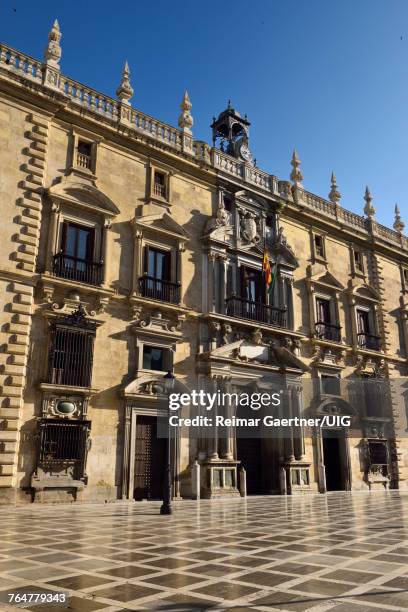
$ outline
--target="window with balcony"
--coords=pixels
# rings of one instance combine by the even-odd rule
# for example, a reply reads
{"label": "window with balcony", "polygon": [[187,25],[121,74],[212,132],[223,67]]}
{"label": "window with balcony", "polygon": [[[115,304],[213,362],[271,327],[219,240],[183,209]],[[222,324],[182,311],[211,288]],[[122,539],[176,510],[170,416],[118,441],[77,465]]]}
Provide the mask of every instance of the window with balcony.
{"label": "window with balcony", "polygon": [[162,172],[155,170],[154,172],[153,189],[154,196],[166,199],[167,195],[166,184],[166,174]]}
{"label": "window with balcony", "polygon": [[57,318],[51,325],[51,339],[49,355],[49,363],[48,382],[52,384],[87,388],[91,386],[94,342],[96,331],[96,324],[85,318],[83,311],[80,309],[69,316]]}
{"label": "window with balcony", "polygon": [[95,228],[82,225],[69,221],[63,221],[61,229],[61,235],[60,250],[53,258],[53,272],[56,276],[93,285],[100,285],[102,282],[102,263],[95,261],[94,255],[95,247]]}
{"label": "window with balcony", "polygon": [[144,275],[139,280],[139,290],[142,296],[161,301],[178,304],[180,300],[180,284],[171,281],[172,269],[172,254],[170,251],[160,250],[146,244],[144,254]]}
{"label": "window with balcony", "polygon": [[337,324],[335,312],[335,306],[332,300],[320,297],[316,297],[316,335],[319,339],[340,342],[341,338],[341,327]]}
{"label": "window with balcony", "polygon": [[286,327],[286,309],[274,306],[266,302],[266,289],[265,284],[261,270],[253,269],[245,266],[241,266],[240,271],[241,277],[238,295],[229,296],[226,300],[226,309],[227,315],[256,321],[276,326]]}
{"label": "window with balcony", "polygon": [[354,268],[356,272],[364,273],[363,255],[361,251],[355,249],[353,252]]}
{"label": "window with balcony", "polygon": [[356,308],[357,330],[357,343],[359,348],[380,351],[380,336],[376,335],[376,330],[374,313],[370,309]]}
{"label": "window with balcony", "polygon": [[92,160],[92,144],[93,143],[81,140],[78,140],[76,158],[76,165],[80,168],[87,169],[91,170],[93,165]]}
{"label": "window with balcony", "polygon": [[314,234],[313,238],[314,250],[314,256],[320,259],[325,259],[325,243],[324,238],[322,235],[318,234]]}

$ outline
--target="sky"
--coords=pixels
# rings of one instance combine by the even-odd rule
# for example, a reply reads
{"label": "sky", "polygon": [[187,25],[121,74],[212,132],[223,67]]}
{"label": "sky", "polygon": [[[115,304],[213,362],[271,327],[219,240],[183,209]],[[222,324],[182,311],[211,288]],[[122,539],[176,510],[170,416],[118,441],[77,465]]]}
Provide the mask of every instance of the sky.
{"label": "sky", "polygon": [[210,120],[226,108],[229,98],[235,108],[250,119],[250,147],[259,167],[283,179],[289,178],[291,154],[295,146],[301,161],[305,188],[323,197],[329,193],[331,171],[335,171],[344,207],[362,215],[365,185],[369,185],[379,222],[391,227],[394,219],[394,207],[397,202],[408,225],[408,198],[406,194],[408,114],[408,1],[404,0],[197,0],[112,1],[62,0],[0,0],[0,40],[5,43],[38,59],[42,58],[49,28],[57,17],[63,34],[61,68],[63,74],[114,97],[125,59],[129,62],[134,96],[131,102],[135,108],[176,126],[183,92],[188,89],[193,106],[194,138],[211,142]]}

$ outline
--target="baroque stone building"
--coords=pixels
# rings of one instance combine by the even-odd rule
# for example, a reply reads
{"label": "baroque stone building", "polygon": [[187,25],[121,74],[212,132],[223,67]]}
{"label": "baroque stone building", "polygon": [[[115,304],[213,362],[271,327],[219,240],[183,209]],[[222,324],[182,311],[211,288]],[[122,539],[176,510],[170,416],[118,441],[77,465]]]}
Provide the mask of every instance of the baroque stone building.
{"label": "baroque stone building", "polygon": [[[1,332],[0,497],[2,503],[49,500],[106,500],[160,497],[164,460],[164,440],[157,437],[157,417],[166,414],[167,404],[161,381],[166,371],[174,369],[177,389],[271,390],[277,373],[286,393],[288,415],[315,413],[351,416],[351,428],[335,437],[322,428],[299,428],[283,439],[240,437],[232,426],[224,437],[179,435],[171,440],[174,497],[188,497],[248,494],[285,494],[382,487],[405,488],[408,471],[404,378],[407,374],[408,246],[398,208],[392,230],[377,223],[370,190],[366,190],[363,217],[343,208],[334,173],[328,200],[306,191],[298,157],[294,151],[289,182],[256,168],[250,149],[249,121],[229,105],[212,123],[213,145],[193,139],[192,103],[185,92],[177,129],[136,110],[129,102],[133,94],[127,63],[114,100],[61,74],[61,33],[57,21],[53,24],[43,62],[0,44],[0,196],[2,216],[0,251]],[[271,297],[263,290],[262,259],[266,247],[278,276]],[[371,392],[353,398],[353,384],[369,379]]]}

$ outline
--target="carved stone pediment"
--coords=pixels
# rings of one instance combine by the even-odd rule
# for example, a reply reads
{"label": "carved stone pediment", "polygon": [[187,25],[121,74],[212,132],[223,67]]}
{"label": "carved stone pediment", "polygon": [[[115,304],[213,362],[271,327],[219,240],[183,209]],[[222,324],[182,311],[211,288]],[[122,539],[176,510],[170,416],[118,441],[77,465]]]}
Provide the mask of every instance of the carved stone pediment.
{"label": "carved stone pediment", "polygon": [[377,291],[373,287],[366,284],[362,284],[355,286],[350,286],[349,290],[353,296],[363,299],[371,301],[379,302],[381,298]]}
{"label": "carved stone pediment", "polygon": [[311,283],[318,285],[337,291],[343,291],[346,287],[338,280],[337,280],[333,274],[327,270],[324,274],[318,274],[312,275],[311,271],[311,267],[309,265],[308,272],[308,278]]}
{"label": "carved stone pediment", "polygon": [[141,217],[137,217],[132,221],[135,226],[139,226],[142,230],[147,228],[151,230],[173,236],[179,239],[184,239],[188,238],[188,234],[182,226],[167,212],[163,212],[161,213],[146,215]]}
{"label": "carved stone pediment", "polygon": [[120,211],[113,201],[100,190],[96,186],[94,181],[86,179],[82,180],[72,174],[61,178],[61,180],[53,185],[48,189],[48,193],[51,199],[68,203],[76,207],[86,208],[110,217],[117,215]]}

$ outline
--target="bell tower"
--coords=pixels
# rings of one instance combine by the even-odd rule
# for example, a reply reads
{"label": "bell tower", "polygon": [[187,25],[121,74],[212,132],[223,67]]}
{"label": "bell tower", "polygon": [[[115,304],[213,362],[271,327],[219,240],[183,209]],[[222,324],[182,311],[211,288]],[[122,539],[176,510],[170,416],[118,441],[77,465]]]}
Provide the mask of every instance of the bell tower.
{"label": "bell tower", "polygon": [[227,109],[220,113],[217,119],[214,117],[211,126],[213,137],[213,146],[218,148],[228,154],[239,159],[242,159],[248,163],[253,164],[253,157],[248,145],[249,139],[249,129],[250,123],[246,116],[242,117],[239,112],[234,109],[229,100]]}

